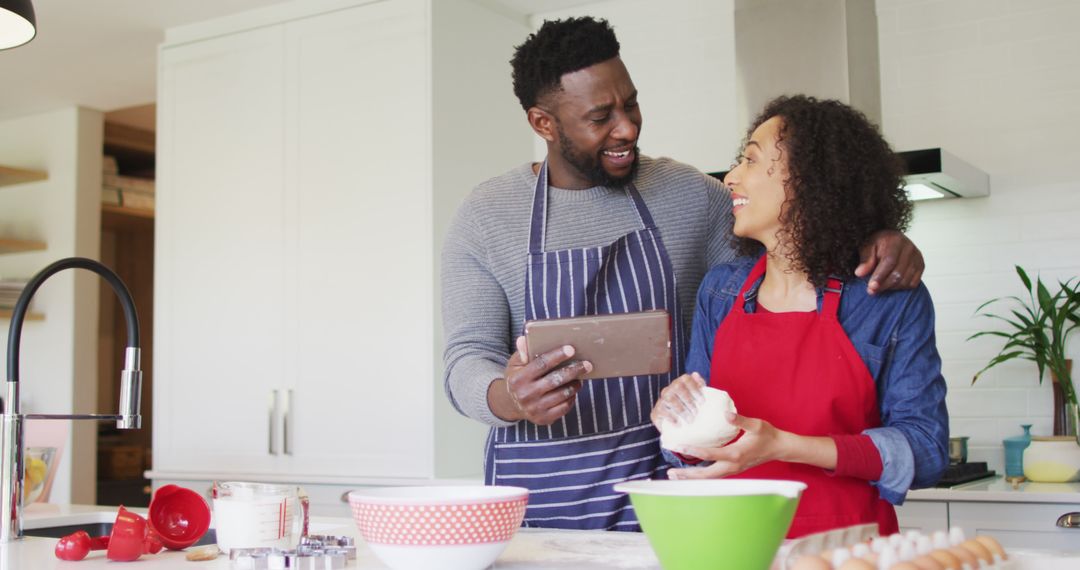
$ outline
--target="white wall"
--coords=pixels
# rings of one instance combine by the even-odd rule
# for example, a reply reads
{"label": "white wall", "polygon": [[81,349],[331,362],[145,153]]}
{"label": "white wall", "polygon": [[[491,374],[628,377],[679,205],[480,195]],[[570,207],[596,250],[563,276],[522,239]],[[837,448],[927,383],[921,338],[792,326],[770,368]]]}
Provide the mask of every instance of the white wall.
{"label": "white wall", "polygon": [[[48,180],[0,188],[0,236],[45,241],[47,250],[0,256],[0,275],[7,277],[29,277],[52,262],[68,256],[98,257],[100,235],[99,216],[102,128],[101,113],[76,107],[0,122],[0,164],[48,171]],[[25,322],[21,338],[20,369],[22,413],[96,413],[96,389],[98,278],[86,272],[68,270],[46,280],[33,299],[33,310],[45,314],[45,320]],[[49,499],[56,503],[95,501],[96,459],[96,425],[92,422],[67,422],[74,427]],[[7,346],[9,321],[3,320],[0,341]],[[6,372],[6,350],[0,353],[0,364]]]}
{"label": "white wall", "polygon": [[[971,316],[977,306],[992,297],[1024,293],[1012,267],[1016,263],[1053,281],[1080,275],[1080,128],[1080,43],[1075,28],[1080,19],[1080,3],[1069,1],[1038,1],[878,0],[884,132],[897,150],[940,146],[987,171],[992,178],[989,198],[918,203],[910,236],[924,252],[927,263],[925,279],[937,307],[937,337],[948,385],[952,435],[970,435],[969,459],[987,461],[1000,472],[1003,465],[1002,438],[1021,433],[1020,423],[1034,423],[1033,434],[1049,434],[1052,428],[1050,379],[1038,385],[1033,362],[1005,364],[985,374],[974,387],[971,376],[996,354],[1000,344],[992,340],[964,341],[969,335],[990,323]],[[1069,355],[1080,360],[1080,338],[1071,339]]]}
{"label": "white wall", "polygon": [[[441,289],[439,283],[442,244],[449,224],[461,201],[478,183],[519,165],[530,158],[532,132],[512,91],[510,60],[514,49],[529,33],[525,18],[497,12],[468,0],[440,0],[432,2],[432,93],[433,188],[434,284],[435,412],[436,477],[481,476],[483,466],[483,447],[487,431],[486,427],[457,413],[444,395],[442,355],[444,344],[440,309]],[[462,144],[463,136],[478,139],[475,144]]]}
{"label": "white wall", "polygon": [[[560,11],[537,13],[530,19],[537,30],[544,20],[589,15],[607,19],[615,30],[621,46],[621,56],[638,90],[643,118],[640,148],[647,156],[667,156],[692,165],[706,172],[726,170],[737,153],[744,127],[736,123],[735,69],[733,18],[733,0],[675,0],[660,2],[653,0],[607,0]],[[547,148],[539,137],[535,137],[535,158],[542,159]]]}

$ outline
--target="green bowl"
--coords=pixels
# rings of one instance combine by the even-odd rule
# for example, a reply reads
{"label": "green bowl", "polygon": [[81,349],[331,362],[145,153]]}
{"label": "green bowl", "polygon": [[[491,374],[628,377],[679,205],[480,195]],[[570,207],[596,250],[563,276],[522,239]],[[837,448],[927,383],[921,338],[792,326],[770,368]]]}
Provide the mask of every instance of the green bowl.
{"label": "green bowl", "polygon": [[800,496],[806,485],[796,481],[739,479],[717,480],[642,480],[617,484],[614,490],[629,494],[640,523],[663,568],[667,570],[684,570],[730,568],[745,570],[767,570],[790,527]]}

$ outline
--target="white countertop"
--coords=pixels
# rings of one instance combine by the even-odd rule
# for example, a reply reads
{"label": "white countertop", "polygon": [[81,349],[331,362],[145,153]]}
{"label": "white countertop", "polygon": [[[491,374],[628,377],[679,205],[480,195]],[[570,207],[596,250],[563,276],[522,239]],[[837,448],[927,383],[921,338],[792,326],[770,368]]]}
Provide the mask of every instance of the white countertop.
{"label": "white countertop", "polygon": [[[521,529],[492,567],[499,570],[565,570],[571,568],[587,568],[601,570],[655,570],[660,568],[645,536],[639,533],[621,533],[597,531],[553,531]],[[122,566],[107,560],[104,551],[93,551],[83,562],[67,562],[56,559],[53,552],[57,538],[27,537],[14,544],[5,546],[0,554],[0,570],[116,570]],[[107,507],[36,504],[27,509],[23,525],[28,529],[68,524],[81,524],[114,521],[116,513],[116,507]],[[227,556],[205,562],[190,562],[185,559],[185,552],[166,551],[142,556],[136,563],[138,568],[166,570],[231,569]],[[1080,555],[1032,551],[1017,551],[1012,554],[1015,561],[1009,570],[1062,570],[1080,568]],[[346,518],[313,517],[311,521],[311,533],[358,537],[353,520]],[[348,568],[367,569],[386,569],[358,538],[358,560],[349,563]]]}
{"label": "white countertop", "polygon": [[1023,482],[1014,488],[1012,484],[1006,481],[1003,476],[998,475],[947,488],[936,488],[915,490],[908,493],[907,500],[914,501],[962,501],[985,502],[1059,503],[1080,505],[1080,483],[1045,483]]}

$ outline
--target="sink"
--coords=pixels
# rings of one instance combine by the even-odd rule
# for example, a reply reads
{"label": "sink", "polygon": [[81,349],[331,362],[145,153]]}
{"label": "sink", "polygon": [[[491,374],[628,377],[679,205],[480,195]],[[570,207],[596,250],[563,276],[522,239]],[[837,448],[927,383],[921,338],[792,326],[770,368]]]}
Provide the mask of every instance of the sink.
{"label": "sink", "polygon": [[[114,522],[97,522],[92,523],[53,526],[30,529],[24,529],[24,535],[28,536],[52,538],[60,538],[81,530],[87,532],[91,537],[110,536]],[[211,528],[192,546],[208,545],[216,543],[216,535],[215,530]]]}
{"label": "sink", "polygon": [[[116,507],[87,506],[83,505],[55,505],[38,503],[28,507],[24,526],[23,535],[30,537],[59,538],[83,529],[92,537],[110,535],[117,515]],[[309,534],[340,535],[355,535],[356,528],[352,521],[345,519],[316,517],[309,524]],[[200,546],[216,543],[216,532],[212,525],[207,532],[194,546]],[[131,511],[146,517],[146,509],[138,508]]]}

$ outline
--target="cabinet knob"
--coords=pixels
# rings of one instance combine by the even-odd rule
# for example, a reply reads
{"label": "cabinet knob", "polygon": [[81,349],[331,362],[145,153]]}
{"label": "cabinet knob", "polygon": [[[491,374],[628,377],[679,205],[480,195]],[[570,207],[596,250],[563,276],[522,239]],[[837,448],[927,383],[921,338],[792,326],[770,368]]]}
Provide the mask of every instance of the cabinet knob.
{"label": "cabinet knob", "polygon": [[1056,522],[1056,526],[1062,528],[1076,528],[1080,529],[1080,512],[1072,512],[1070,513],[1066,513],[1060,516]]}

